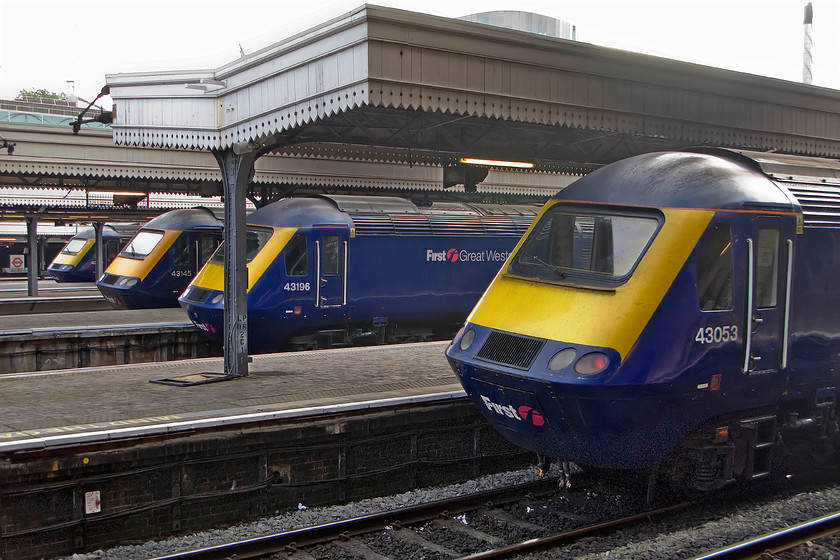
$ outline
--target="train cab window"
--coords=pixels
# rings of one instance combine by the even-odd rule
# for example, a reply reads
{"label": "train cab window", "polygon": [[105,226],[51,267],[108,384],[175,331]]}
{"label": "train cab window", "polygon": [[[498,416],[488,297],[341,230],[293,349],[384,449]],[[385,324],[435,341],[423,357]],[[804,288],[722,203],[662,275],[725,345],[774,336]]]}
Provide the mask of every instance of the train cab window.
{"label": "train cab window", "polygon": [[337,275],[339,272],[339,237],[332,235],[325,235],[323,238],[323,275]]}
{"label": "train cab window", "polygon": [[305,276],[308,274],[306,236],[297,233],[290,241],[285,249],[285,267],[287,276]]}
{"label": "train cab window", "polygon": [[76,255],[83,249],[87,242],[87,239],[71,239],[67,244],[61,251],[62,254]]}
{"label": "train cab window", "polygon": [[[249,226],[246,230],[246,240],[245,238],[246,251],[245,258],[247,263],[251,262],[263,248],[267,243],[273,234],[273,230],[266,228],[258,228]],[[210,263],[225,264],[226,246],[226,240],[220,244],[215,252],[210,259]]]}
{"label": "train cab window", "polygon": [[661,218],[655,215],[643,216],[616,214],[600,214],[576,212],[558,205],[546,212],[541,221],[533,230],[509,266],[508,272],[515,275],[545,281],[597,286],[607,286],[621,284],[630,275],[659,228]]}
{"label": "train cab window", "polygon": [[249,227],[246,229],[246,262],[251,262],[264,247],[267,244],[273,233],[273,230],[269,229]]}
{"label": "train cab window", "polygon": [[186,268],[191,266],[190,258],[190,245],[189,240],[185,234],[180,234],[176,239],[170,249],[170,253],[173,258],[173,266],[179,268]]}
{"label": "train cab window", "polygon": [[701,311],[709,311],[728,310],[732,308],[733,278],[733,260],[730,228],[728,224],[716,224],[709,231],[701,242],[695,255],[694,264],[697,282],[699,304]]}
{"label": "train cab window", "polygon": [[778,271],[779,235],[779,229],[761,228],[758,232],[755,278],[756,286],[756,307],[761,308],[775,307],[777,303]]}
{"label": "train cab window", "polygon": [[142,230],[125,246],[118,256],[135,259],[143,259],[151,253],[163,237],[163,232]]}

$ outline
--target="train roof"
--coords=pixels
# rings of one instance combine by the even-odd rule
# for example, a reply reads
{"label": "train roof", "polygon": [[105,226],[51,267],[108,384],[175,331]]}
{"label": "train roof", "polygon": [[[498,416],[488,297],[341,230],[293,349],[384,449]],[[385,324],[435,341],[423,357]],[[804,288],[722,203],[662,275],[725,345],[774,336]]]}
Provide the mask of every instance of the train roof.
{"label": "train roof", "polygon": [[738,159],[754,166],[770,178],[785,182],[812,183],[836,187],[840,187],[840,160],[832,159],[763,152],[717,148],[711,148],[700,151],[734,159]]}
{"label": "train roof", "polygon": [[223,228],[223,222],[213,210],[203,207],[198,207],[187,209],[177,209],[162,214],[154,218],[145,224],[142,228],[149,229],[180,230],[199,230],[203,229],[214,230],[219,230]]}
{"label": "train roof", "polygon": [[725,150],[712,150],[711,153],[719,152],[724,157],[737,157],[744,158],[783,188],[787,190],[799,205],[803,216],[803,227],[808,228],[840,228],[840,161],[836,159],[819,158],[760,152]]}
{"label": "train roof", "polygon": [[[138,224],[104,224],[102,234],[103,238],[108,238],[131,237],[138,228]],[[72,238],[85,239],[92,239],[96,237],[95,230],[92,226],[87,226],[80,229]]]}
{"label": "train roof", "polygon": [[317,195],[312,197],[289,198],[271,204],[253,213],[248,219],[249,224],[279,227],[308,227],[331,224],[352,227],[357,235],[450,235],[469,236],[492,235],[520,235],[533,220],[541,205],[491,205],[456,203],[452,202],[433,203],[429,206],[418,206],[409,200],[396,197],[350,196],[340,195]]}
{"label": "train roof", "polygon": [[610,164],[579,179],[555,195],[554,199],[574,201],[578,200],[637,206],[688,208],[796,210],[797,204],[786,188],[779,185],[768,176],[755,161],[741,153],[725,150],[717,150],[712,153],[690,152],[660,152],[643,154]]}

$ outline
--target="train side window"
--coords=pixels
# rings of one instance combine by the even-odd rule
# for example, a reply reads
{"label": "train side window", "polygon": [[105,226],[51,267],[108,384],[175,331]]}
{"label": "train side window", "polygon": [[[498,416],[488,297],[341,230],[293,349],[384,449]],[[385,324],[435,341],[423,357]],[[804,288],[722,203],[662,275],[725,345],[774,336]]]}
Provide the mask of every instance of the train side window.
{"label": "train side window", "polygon": [[190,250],[189,241],[186,235],[179,235],[173,244],[170,250],[173,257],[173,266],[181,268],[188,267],[190,266]]}
{"label": "train side window", "polygon": [[119,251],[119,242],[114,240],[105,241],[105,260],[107,264],[113,261]]}
{"label": "train side window", "polygon": [[323,238],[323,275],[337,275],[339,272],[339,237],[332,235],[325,235]]}
{"label": "train side window", "polygon": [[733,260],[730,228],[728,224],[716,224],[708,233],[697,250],[694,260],[700,309],[705,311],[728,310],[732,308],[733,290]]}
{"label": "train side window", "polygon": [[775,307],[777,303],[778,271],[779,237],[780,237],[779,229],[761,228],[758,232],[756,270],[756,307],[761,308],[768,308]]}
{"label": "train side window", "polygon": [[211,256],[217,247],[218,243],[215,237],[210,235],[204,235],[199,238],[199,266],[203,265]]}
{"label": "train side window", "polygon": [[285,250],[285,264],[287,276],[304,276],[308,274],[306,237],[297,233],[290,241]]}

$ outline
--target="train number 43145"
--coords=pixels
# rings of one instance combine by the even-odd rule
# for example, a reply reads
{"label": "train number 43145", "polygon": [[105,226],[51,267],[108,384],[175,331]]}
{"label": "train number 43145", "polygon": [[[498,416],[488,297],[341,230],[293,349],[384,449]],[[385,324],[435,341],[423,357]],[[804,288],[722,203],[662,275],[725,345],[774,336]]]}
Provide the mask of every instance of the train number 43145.
{"label": "train number 43145", "polygon": [[738,326],[734,325],[730,325],[728,326],[706,327],[701,327],[698,331],[695,337],[695,341],[704,344],[712,344],[732,341],[736,341],[738,338]]}

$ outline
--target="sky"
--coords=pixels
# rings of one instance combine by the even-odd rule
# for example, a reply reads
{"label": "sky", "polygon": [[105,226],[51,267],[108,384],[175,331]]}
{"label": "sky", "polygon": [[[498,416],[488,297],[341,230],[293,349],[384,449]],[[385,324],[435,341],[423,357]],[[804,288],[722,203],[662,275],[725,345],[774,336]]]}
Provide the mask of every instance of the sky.
{"label": "sky", "polygon": [[[240,50],[251,53],[362,6],[360,0],[319,0],[315,2],[275,0],[0,0],[0,99],[14,99],[21,90],[44,89],[92,100],[105,84],[106,74],[155,71],[215,69],[240,57]],[[381,0],[372,4],[449,17],[494,10],[518,10],[545,15],[575,24],[578,41],[801,83],[802,79],[805,0],[490,0],[426,1]],[[813,0],[813,85],[840,91],[840,0]],[[101,105],[108,108],[111,100],[103,98]]]}

